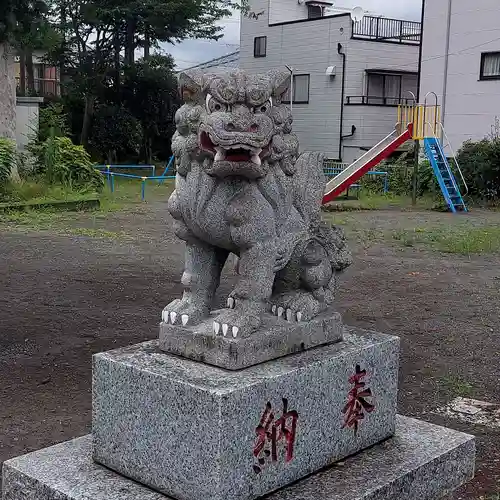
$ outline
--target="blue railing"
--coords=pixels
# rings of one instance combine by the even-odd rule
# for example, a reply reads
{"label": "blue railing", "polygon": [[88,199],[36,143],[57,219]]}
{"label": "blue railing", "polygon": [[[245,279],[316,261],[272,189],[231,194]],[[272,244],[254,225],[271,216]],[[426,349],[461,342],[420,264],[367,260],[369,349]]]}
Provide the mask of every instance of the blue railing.
{"label": "blue railing", "polygon": [[151,170],[152,177],[153,176],[155,176],[156,170],[156,166],[154,165],[125,165],[121,164],[123,165],[98,165],[94,168],[96,168],[101,171],[104,171],[109,172],[113,170],[111,169],[124,169],[128,170],[141,169]]}
{"label": "blue railing", "polygon": [[[324,172],[325,176],[330,177],[334,177],[338,175],[347,168],[348,164],[338,164],[338,166],[334,163],[328,162],[330,161],[325,161]],[[389,189],[389,172],[383,171],[368,171],[365,175],[383,176],[384,186],[384,194],[388,193]],[[359,188],[361,186],[358,184],[354,184],[349,187]]]}
{"label": "blue railing", "polygon": [[[167,175],[169,172],[174,162],[174,156],[172,155],[162,174],[156,177],[156,167],[153,165],[99,165],[95,167],[105,176],[106,176],[108,184],[112,193],[115,193],[115,177],[138,179],[141,181],[141,197],[142,201],[145,201],[146,195],[146,182],[151,181],[158,181],[158,185],[161,185],[167,179],[175,179],[175,175]],[[111,168],[132,169],[150,169],[153,175],[149,176],[141,176],[116,172],[112,171]]]}

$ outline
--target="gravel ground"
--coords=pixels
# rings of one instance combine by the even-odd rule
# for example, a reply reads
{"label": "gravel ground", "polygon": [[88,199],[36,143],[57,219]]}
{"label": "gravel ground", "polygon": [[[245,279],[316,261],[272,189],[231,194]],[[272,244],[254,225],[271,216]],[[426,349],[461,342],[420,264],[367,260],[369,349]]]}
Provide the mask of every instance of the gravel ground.
{"label": "gravel ground", "polygon": [[[72,218],[71,227],[81,229],[89,228],[97,234],[109,232],[106,238],[60,234],[55,230],[23,230],[0,223],[0,392],[0,461],[88,433],[91,420],[91,354],[154,338],[161,308],[179,293],[183,259],[183,245],[174,238],[164,202],[155,202],[142,209],[120,212],[97,218],[83,214]],[[451,498],[457,499],[498,499],[494,494],[500,494],[500,431],[486,426],[472,426],[436,415],[434,410],[459,395],[500,404],[499,363],[500,301],[500,255],[470,256],[444,255],[419,246],[409,247],[379,236],[380,232],[410,229],[422,226],[463,224],[463,218],[446,214],[389,212],[348,213],[336,216],[352,237],[355,263],[345,275],[338,300],[338,308],[347,323],[400,336],[402,340],[399,404],[399,412],[475,434],[478,439],[477,478]],[[469,216],[468,223],[500,225],[500,213],[478,212]],[[227,296],[233,276],[229,265],[219,297]]]}

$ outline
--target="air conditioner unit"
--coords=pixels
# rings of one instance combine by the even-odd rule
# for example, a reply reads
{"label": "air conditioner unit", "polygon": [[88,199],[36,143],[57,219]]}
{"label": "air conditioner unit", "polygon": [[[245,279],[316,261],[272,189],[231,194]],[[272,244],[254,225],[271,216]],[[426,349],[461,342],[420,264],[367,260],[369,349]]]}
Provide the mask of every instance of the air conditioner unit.
{"label": "air conditioner unit", "polygon": [[328,76],[332,78],[336,76],[336,66],[329,66],[326,70],[326,76]]}

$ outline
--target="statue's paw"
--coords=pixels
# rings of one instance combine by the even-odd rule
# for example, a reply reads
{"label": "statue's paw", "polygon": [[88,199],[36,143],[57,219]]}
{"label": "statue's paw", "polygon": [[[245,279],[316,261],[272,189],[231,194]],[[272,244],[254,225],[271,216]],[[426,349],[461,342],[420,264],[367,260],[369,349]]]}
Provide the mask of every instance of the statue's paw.
{"label": "statue's paw", "polygon": [[297,291],[292,293],[271,298],[271,312],[272,314],[289,322],[298,322],[309,321],[318,315],[324,308],[323,304],[314,297],[311,292],[301,291]]}
{"label": "statue's paw", "polygon": [[198,324],[209,316],[209,308],[203,304],[198,304],[182,299],[175,300],[165,307],[162,313],[162,321],[168,324],[185,326]]}
{"label": "statue's paw", "polygon": [[251,315],[231,309],[223,312],[214,319],[213,326],[213,331],[215,335],[220,335],[226,337],[234,338],[234,339],[247,336],[254,332],[260,325],[262,320],[256,315]]}

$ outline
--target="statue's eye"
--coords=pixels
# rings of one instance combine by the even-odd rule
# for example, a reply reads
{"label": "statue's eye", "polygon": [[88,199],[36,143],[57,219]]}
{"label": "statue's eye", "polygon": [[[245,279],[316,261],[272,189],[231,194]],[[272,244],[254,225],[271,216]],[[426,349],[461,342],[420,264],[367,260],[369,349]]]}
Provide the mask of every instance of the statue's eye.
{"label": "statue's eye", "polygon": [[224,103],[222,103],[213,98],[210,94],[207,94],[206,102],[206,106],[207,112],[211,113],[216,112],[223,112],[228,110],[228,105]]}
{"label": "statue's eye", "polygon": [[254,113],[257,114],[264,114],[268,112],[272,107],[272,99],[268,99],[270,100],[261,105],[254,108]]}

